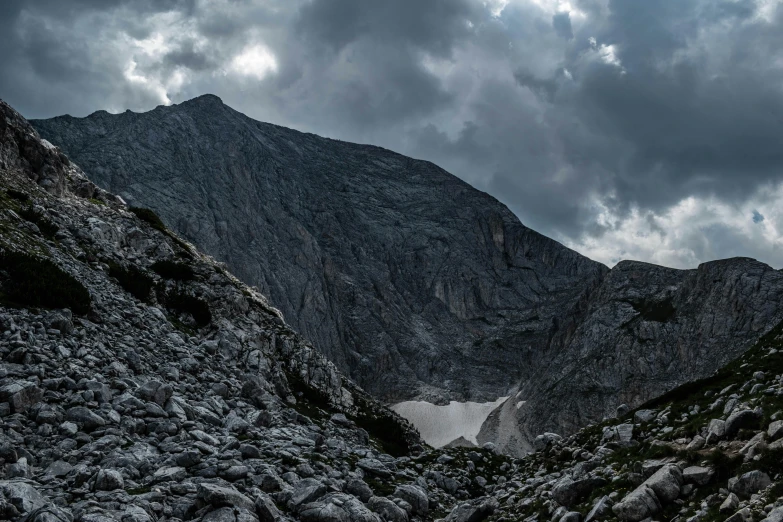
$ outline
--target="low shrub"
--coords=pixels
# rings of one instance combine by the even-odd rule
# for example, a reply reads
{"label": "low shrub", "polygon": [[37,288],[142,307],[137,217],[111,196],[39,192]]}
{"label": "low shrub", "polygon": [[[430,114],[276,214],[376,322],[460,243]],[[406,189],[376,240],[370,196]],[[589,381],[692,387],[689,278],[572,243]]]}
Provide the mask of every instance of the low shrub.
{"label": "low shrub", "polygon": [[30,198],[28,194],[14,189],[8,188],[6,192],[8,196],[18,201],[23,202],[28,202]]}
{"label": "low shrub", "polygon": [[147,208],[137,207],[129,207],[128,210],[135,214],[138,218],[145,222],[149,224],[154,228],[161,231],[166,231],[166,226],[157,214],[153,211]]}
{"label": "low shrub", "polygon": [[38,212],[36,212],[32,206],[23,207],[19,212],[19,216],[28,221],[35,224],[44,236],[49,239],[53,239],[59,228],[56,224],[46,217]]}
{"label": "low shrub", "polygon": [[742,464],[743,458],[741,455],[729,455],[718,449],[715,449],[707,454],[706,459],[709,464],[715,471],[715,480],[718,482],[722,482],[737,474],[739,469]]}
{"label": "low shrub", "polygon": [[169,292],[165,297],[165,306],[179,313],[186,313],[191,315],[200,328],[207,325],[212,321],[212,315],[206,302],[200,299],[178,291]]}
{"label": "low shrub", "polygon": [[135,266],[131,265],[125,266],[113,261],[109,261],[108,264],[110,269],[109,275],[117,279],[121,287],[139,300],[146,302],[150,302],[150,295],[154,285],[153,279],[142,270]]}
{"label": "low shrub", "polygon": [[154,262],[151,269],[162,277],[180,281],[189,281],[194,279],[195,275],[191,267],[184,263],[165,260]]}
{"label": "low shrub", "polygon": [[358,413],[350,417],[357,425],[367,431],[370,436],[380,444],[384,452],[396,457],[410,455],[412,441],[408,432],[398,418],[390,411],[382,410],[374,410],[362,397],[357,397],[359,405]]}
{"label": "low shrub", "polygon": [[12,303],[33,307],[54,308],[68,308],[76,314],[83,315],[89,312],[91,303],[91,298],[87,289],[75,278],[63,270],[51,260],[20,252],[5,251],[0,254],[0,268],[8,273],[9,279],[3,282],[3,289],[6,299]]}

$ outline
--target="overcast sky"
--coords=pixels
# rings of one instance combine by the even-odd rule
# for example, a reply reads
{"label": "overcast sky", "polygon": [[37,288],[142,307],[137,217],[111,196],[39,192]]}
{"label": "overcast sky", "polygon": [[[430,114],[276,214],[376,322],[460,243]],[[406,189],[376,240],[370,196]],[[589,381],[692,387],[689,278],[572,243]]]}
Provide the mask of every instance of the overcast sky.
{"label": "overcast sky", "polygon": [[378,145],[436,163],[506,203],[525,224],[611,266],[621,259],[636,259],[677,267],[693,267],[702,261],[735,256],[752,256],[783,268],[783,0],[1,0],[0,9],[0,96],[31,119],[68,113],[80,117],[99,109],[143,111],[211,92],[250,117],[335,138]]}

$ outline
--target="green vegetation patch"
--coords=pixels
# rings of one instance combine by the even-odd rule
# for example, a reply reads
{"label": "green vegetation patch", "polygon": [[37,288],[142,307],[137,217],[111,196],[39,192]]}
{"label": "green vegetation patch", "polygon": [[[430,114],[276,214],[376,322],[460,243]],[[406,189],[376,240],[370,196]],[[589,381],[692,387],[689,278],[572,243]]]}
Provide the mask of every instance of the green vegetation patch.
{"label": "green vegetation patch", "polygon": [[131,265],[125,266],[113,261],[108,261],[108,265],[110,269],[109,276],[116,278],[122,288],[138,299],[145,302],[150,302],[150,295],[155,283],[152,278],[142,270],[135,266]]}
{"label": "green vegetation patch", "polygon": [[79,281],[56,265],[53,261],[21,252],[5,251],[0,254],[0,269],[4,270],[9,276],[3,284],[4,300],[11,304],[15,304],[33,307],[54,308],[68,308],[76,314],[83,315],[90,311],[91,299],[89,292]]}
{"label": "green vegetation patch", "polygon": [[36,224],[36,225],[43,235],[49,239],[54,239],[56,233],[58,232],[59,228],[55,223],[40,213],[35,211],[33,207],[30,205],[19,210],[19,216],[29,222]]}
{"label": "green vegetation patch", "polygon": [[30,196],[27,193],[10,188],[6,190],[6,194],[13,199],[25,203],[30,200]]}
{"label": "green vegetation patch", "polygon": [[189,281],[195,279],[195,275],[191,267],[184,263],[167,260],[162,260],[154,263],[150,268],[164,278],[180,281]]}
{"label": "green vegetation patch", "polygon": [[145,222],[149,224],[154,228],[161,231],[166,231],[166,226],[158,215],[153,211],[151,209],[139,207],[129,207],[128,210],[136,215],[140,219]]}
{"label": "green vegetation patch", "polygon": [[199,327],[207,326],[212,322],[212,314],[206,302],[198,298],[179,291],[172,291],[165,296],[165,305],[178,313],[186,313],[191,315]]}

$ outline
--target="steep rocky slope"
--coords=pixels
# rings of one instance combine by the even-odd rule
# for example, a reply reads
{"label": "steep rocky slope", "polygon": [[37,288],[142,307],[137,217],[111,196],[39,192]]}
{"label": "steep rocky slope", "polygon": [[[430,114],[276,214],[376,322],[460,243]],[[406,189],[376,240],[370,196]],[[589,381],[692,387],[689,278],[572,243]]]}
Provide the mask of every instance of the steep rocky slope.
{"label": "steep rocky slope", "polygon": [[522,226],[503,205],[432,164],[411,159],[383,149],[330,140],[251,120],[208,95],[174,107],[160,107],[148,113],[111,115],[101,111],[85,119],[65,117],[34,123],[42,134],[69,154],[97,184],[159,213],[165,222],[210,254],[223,261],[243,280],[257,286],[296,328],[351,377],[376,396],[395,401],[414,397],[495,400],[516,384],[564,316],[607,269]]}
{"label": "steep rocky slope", "polygon": [[[44,140],[9,106],[0,101],[0,519],[33,522],[199,520],[213,522],[297,520],[314,521],[350,520],[373,522],[430,518],[429,507],[443,511],[459,499],[479,495],[468,477],[450,481],[447,490],[422,480],[407,455],[422,449],[412,427],[339,374],[334,365],[292,330],[265,298],[230,275],[224,268],[166,229],[151,211],[127,208],[120,199],[95,187],[69,159]],[[397,486],[388,490],[379,479],[392,476]]]}
{"label": "steep rocky slope", "polygon": [[782,322],[742,356],[708,377],[679,387],[637,409],[581,430],[566,439],[552,433],[541,435],[535,441],[538,452],[515,463],[516,470],[509,478],[504,492],[496,495],[499,507],[490,519],[531,521],[550,520],[565,522],[612,520],[636,522],[648,520],[783,522],[783,326]]}
{"label": "steep rocky slope", "polygon": [[547,430],[565,434],[612,414],[620,403],[635,406],[693,378],[705,377],[742,352],[783,317],[783,279],[778,271],[749,259],[736,259],[707,263],[694,270],[676,270],[635,262],[621,262],[611,271],[524,227],[503,205],[433,165],[376,148],[325,139],[248,119],[209,95],[142,114],[98,112],[86,118],[63,117],[33,122],[43,135],[70,153],[97,183],[136,204],[152,208],[179,233],[224,262],[246,282],[259,286],[286,318],[338,366],[377,397],[389,401],[420,399],[443,404],[446,399],[488,401],[511,397],[486,420],[478,441],[493,441],[512,454],[525,453],[536,435]]}

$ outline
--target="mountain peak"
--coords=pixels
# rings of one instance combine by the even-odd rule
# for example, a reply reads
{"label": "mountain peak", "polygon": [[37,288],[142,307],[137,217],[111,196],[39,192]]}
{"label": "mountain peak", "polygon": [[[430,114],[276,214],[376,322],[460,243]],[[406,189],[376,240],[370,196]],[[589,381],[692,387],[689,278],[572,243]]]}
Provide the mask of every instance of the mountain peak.
{"label": "mountain peak", "polygon": [[208,93],[185,101],[178,105],[188,105],[192,104],[209,105],[216,105],[223,106],[224,104],[221,98],[213,94]]}

